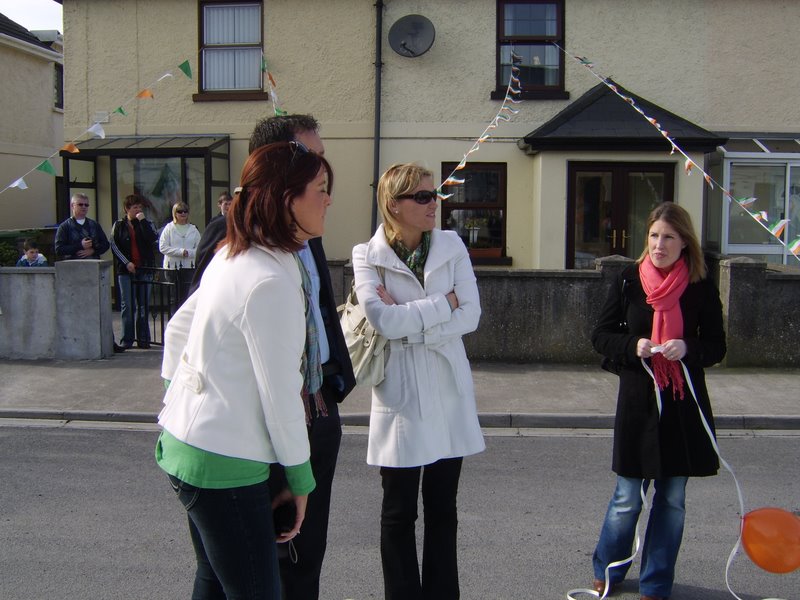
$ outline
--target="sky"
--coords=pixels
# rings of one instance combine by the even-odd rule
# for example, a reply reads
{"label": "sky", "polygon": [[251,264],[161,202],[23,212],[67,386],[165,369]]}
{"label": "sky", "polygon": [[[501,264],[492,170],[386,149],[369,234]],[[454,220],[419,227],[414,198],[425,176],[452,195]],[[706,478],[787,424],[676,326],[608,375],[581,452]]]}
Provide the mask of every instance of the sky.
{"label": "sky", "polygon": [[55,29],[63,33],[62,16],[62,5],[52,0],[0,0],[0,13],[29,30],[44,30]]}

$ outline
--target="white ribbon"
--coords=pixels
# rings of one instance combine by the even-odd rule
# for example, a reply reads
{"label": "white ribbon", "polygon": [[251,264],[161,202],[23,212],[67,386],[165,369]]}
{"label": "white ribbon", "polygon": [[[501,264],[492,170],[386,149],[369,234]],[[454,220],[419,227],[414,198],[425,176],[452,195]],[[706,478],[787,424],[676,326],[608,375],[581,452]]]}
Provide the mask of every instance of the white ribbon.
{"label": "white ribbon", "polygon": [[[699,404],[690,374],[684,362],[680,361],[686,381],[690,390],[703,426],[711,444],[721,463],[733,478],[740,506],[740,525],[738,538],[726,561],[725,578],[727,589],[736,600],[742,600],[731,588],[729,577],[730,568],[741,544],[742,538],[742,531],[744,523],[745,508],[742,490],[733,470],[722,456],[715,438]],[[639,529],[637,520],[636,530],[635,549],[633,555],[621,561],[611,563],[605,569],[605,588],[602,594],[594,590],[586,589],[580,589],[570,590],[566,596],[568,600],[575,600],[572,594],[587,594],[603,599],[608,595],[610,586],[609,570],[614,567],[626,564],[631,561],[637,555],[640,545]],[[652,371],[643,357],[641,361],[644,368],[653,379],[659,418],[662,412],[662,404],[661,393]],[[648,508],[645,497],[644,480],[641,489],[644,508]],[[767,598],[766,600],[781,600],[776,598]]]}

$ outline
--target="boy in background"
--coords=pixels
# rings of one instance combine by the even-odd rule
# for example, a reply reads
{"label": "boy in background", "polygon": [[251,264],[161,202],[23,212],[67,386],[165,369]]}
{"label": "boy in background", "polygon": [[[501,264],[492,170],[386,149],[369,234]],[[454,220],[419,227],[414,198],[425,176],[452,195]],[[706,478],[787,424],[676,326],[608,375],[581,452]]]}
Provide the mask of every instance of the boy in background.
{"label": "boy in background", "polygon": [[33,240],[25,240],[23,245],[24,253],[23,255],[16,264],[17,267],[36,267],[47,266],[47,260],[43,255],[39,253],[37,243]]}

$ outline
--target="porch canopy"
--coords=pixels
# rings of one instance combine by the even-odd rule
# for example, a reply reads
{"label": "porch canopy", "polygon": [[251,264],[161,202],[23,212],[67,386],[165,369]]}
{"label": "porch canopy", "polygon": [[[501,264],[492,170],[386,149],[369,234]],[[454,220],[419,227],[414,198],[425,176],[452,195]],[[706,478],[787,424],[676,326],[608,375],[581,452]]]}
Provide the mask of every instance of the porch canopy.
{"label": "porch canopy", "polygon": [[[528,154],[535,154],[543,150],[570,151],[671,151],[671,145],[652,124],[647,121],[631,106],[620,98],[602,82],[591,89],[545,124],[530,133],[518,142],[519,147]],[[648,117],[654,118],[682,150],[689,152],[713,152],[727,140],[631,92],[610,80],[623,95],[632,98]]]}
{"label": "porch canopy", "polygon": [[[97,193],[98,179],[109,181],[111,188],[108,195],[112,198],[118,198],[118,190],[127,183],[129,188],[138,184],[144,170],[142,165],[152,168],[159,168],[162,162],[171,164],[181,192],[180,197],[201,210],[207,222],[212,216],[212,201],[220,192],[229,189],[229,170],[230,138],[226,135],[204,135],[126,136],[89,139],[76,144],[79,152],[75,153],[63,150],[59,153],[63,160],[62,198],[69,198],[74,191],[93,191]],[[121,159],[139,165],[130,176],[131,182],[122,181],[126,174],[117,166]],[[109,170],[107,177],[98,177],[98,159],[109,158],[102,162],[102,168]],[[112,202],[110,208],[112,221],[117,217],[117,202]],[[58,207],[63,211],[68,211],[67,203],[61,202]],[[68,216],[66,212],[58,216],[61,221]],[[190,192],[195,189],[200,191],[199,196]]]}

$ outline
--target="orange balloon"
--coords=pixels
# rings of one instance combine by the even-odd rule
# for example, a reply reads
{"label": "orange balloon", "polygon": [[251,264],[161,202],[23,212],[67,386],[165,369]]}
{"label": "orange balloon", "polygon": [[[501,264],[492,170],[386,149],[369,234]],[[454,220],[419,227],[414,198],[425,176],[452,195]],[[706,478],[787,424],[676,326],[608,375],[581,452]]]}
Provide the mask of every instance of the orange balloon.
{"label": "orange balloon", "polygon": [[776,573],[788,573],[800,567],[800,518],[785,510],[777,508],[759,508],[744,515],[742,529],[742,544],[749,557],[756,565],[769,572]]}

